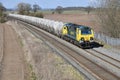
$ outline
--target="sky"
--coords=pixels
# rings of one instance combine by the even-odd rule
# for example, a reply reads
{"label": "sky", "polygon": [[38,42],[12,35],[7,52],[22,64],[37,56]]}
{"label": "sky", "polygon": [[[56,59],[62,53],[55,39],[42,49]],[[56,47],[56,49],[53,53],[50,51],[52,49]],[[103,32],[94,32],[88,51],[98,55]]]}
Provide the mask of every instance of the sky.
{"label": "sky", "polygon": [[94,0],[0,0],[1,3],[7,8],[16,8],[17,4],[21,2],[29,3],[29,4],[33,5],[34,4],[38,4],[41,8],[45,9],[46,8],[56,8],[57,6],[68,7],[72,7],[72,6],[76,7],[81,6],[86,7],[84,6],[89,6],[89,4]]}

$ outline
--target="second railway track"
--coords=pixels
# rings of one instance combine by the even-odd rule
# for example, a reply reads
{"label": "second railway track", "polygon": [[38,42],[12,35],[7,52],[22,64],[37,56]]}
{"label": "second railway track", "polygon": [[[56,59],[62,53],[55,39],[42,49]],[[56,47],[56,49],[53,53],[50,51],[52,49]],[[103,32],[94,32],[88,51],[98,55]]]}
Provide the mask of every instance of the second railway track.
{"label": "second railway track", "polygon": [[109,56],[105,54],[103,54],[103,53],[93,49],[87,49],[89,50],[84,50],[87,51],[89,53],[90,53],[95,56],[99,58],[100,59],[104,60],[104,61],[109,63],[109,64],[113,65],[118,68],[120,69],[120,61]]}
{"label": "second railway track", "polygon": [[[58,39],[56,36],[56,39],[54,38],[50,36],[54,36],[46,32],[44,32],[44,31],[34,27],[33,26],[29,24],[30,25],[26,24],[28,23],[20,22],[26,26],[26,30],[27,29],[33,33],[34,35],[36,34],[40,36],[49,42],[53,45],[58,49],[63,52],[73,60],[80,65],[82,65],[82,67],[88,71],[91,75],[95,77],[96,80],[120,80],[120,79],[119,75],[115,75],[115,74],[107,70],[101,66],[97,64],[93,61],[88,58],[89,56],[88,54],[88,57],[85,57],[82,52],[79,52],[80,50],[77,51],[78,47],[76,50],[70,47],[71,46],[66,46],[66,44],[64,43],[70,44],[65,41],[63,43],[58,40],[57,39]],[[75,47],[77,46],[72,45]],[[47,35],[48,34],[50,35]]]}

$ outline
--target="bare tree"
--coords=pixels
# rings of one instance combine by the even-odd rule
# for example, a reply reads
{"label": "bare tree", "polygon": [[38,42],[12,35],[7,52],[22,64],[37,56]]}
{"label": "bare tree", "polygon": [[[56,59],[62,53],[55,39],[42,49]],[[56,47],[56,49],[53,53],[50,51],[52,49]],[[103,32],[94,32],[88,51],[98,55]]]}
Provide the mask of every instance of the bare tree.
{"label": "bare tree", "polygon": [[6,18],[6,14],[3,12],[7,9],[1,4],[3,3],[0,3],[0,21],[1,23],[5,22]]}
{"label": "bare tree", "polygon": [[4,4],[0,3],[0,13],[2,14],[4,10],[5,12],[6,8],[2,5]]}
{"label": "bare tree", "polygon": [[63,11],[63,7],[61,6],[57,6],[56,11],[57,13],[61,14]]}
{"label": "bare tree", "polygon": [[120,0],[98,0],[99,7],[98,14],[101,24],[102,28],[102,31],[106,34],[112,37],[118,38],[119,36],[120,38]]}
{"label": "bare tree", "polygon": [[31,9],[31,5],[27,3],[19,3],[17,6],[19,14],[29,14],[29,12]]}
{"label": "bare tree", "polygon": [[25,3],[20,3],[17,5],[18,13],[20,14],[24,14],[25,10]]}
{"label": "bare tree", "polygon": [[41,9],[39,5],[35,4],[34,3],[33,8],[34,13]]}
{"label": "bare tree", "polygon": [[89,7],[86,7],[86,10],[88,14],[92,11],[93,8],[91,6],[87,6]]}
{"label": "bare tree", "polygon": [[31,9],[32,9],[30,4],[26,3],[25,8],[26,14],[28,15],[29,14]]}

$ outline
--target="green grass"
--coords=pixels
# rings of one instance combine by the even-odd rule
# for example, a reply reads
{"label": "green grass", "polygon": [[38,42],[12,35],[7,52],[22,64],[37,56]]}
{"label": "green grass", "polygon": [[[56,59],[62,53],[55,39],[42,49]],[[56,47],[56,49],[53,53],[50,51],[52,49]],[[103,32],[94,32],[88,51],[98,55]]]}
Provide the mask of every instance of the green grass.
{"label": "green grass", "polygon": [[22,39],[20,39],[20,37],[17,38],[21,40],[19,40],[20,42],[20,44],[23,48],[24,45],[22,41]]}
{"label": "green grass", "polygon": [[33,67],[30,63],[29,65],[30,75],[30,80],[37,80],[37,78],[34,72],[33,71]]}
{"label": "green grass", "polygon": [[62,13],[64,14],[86,14],[86,12],[85,11],[77,10],[67,10]]}
{"label": "green grass", "polygon": [[52,14],[53,11],[49,10],[42,10],[44,11],[39,11],[42,12],[44,14]]}
{"label": "green grass", "polygon": [[[62,14],[86,14],[87,12],[86,11],[74,10],[66,10],[65,12],[64,10]],[[39,11],[42,12],[44,14],[52,14],[53,11],[49,10],[44,10],[46,11]],[[55,14],[56,14],[56,13],[55,12]]]}
{"label": "green grass", "polygon": [[[62,14],[87,14],[87,12],[83,10],[65,10],[65,12],[64,10]],[[44,11],[39,11],[42,12],[44,14],[52,14],[53,11],[49,10],[42,10]],[[96,11],[91,11],[90,14],[94,14],[95,12]],[[56,14],[56,13],[55,12],[55,14]]]}

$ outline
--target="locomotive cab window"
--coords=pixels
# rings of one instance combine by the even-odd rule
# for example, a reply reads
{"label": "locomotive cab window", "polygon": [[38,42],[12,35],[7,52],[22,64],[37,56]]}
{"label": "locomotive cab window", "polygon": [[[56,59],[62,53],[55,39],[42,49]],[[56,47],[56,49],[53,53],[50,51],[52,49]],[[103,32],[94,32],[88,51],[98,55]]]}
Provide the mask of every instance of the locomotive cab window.
{"label": "locomotive cab window", "polygon": [[88,30],[81,30],[81,34],[91,34],[91,30],[90,29]]}

